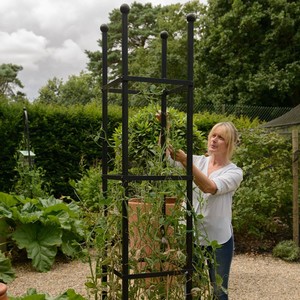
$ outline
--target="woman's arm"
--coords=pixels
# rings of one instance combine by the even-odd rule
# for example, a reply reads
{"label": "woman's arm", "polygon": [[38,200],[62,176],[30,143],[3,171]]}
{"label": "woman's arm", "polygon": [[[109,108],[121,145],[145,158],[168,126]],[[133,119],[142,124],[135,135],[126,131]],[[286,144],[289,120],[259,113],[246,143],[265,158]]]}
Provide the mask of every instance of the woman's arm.
{"label": "woman's arm", "polygon": [[[193,164],[192,166],[192,170],[194,181],[194,182],[201,191],[205,193],[215,194],[217,191],[217,187],[214,181],[210,180],[206,175]],[[183,150],[179,150],[174,153],[174,150],[170,145],[167,150],[172,158],[176,161],[180,162],[183,166],[185,169],[187,166],[187,156],[185,152]]]}
{"label": "woman's arm", "polygon": [[[211,180],[193,164],[192,167],[192,171],[194,179],[194,182],[202,192],[207,193],[215,194],[217,191],[217,187],[215,183]],[[185,169],[187,165],[187,156],[186,154],[183,150],[179,150],[174,153],[174,150],[171,145],[167,145],[166,151],[166,155],[167,157],[171,156],[173,160],[180,162]],[[156,117],[159,122],[161,122],[161,112],[157,112]],[[166,130],[168,131],[171,125],[167,122]],[[161,134],[160,132],[159,139],[159,143],[161,146]]]}

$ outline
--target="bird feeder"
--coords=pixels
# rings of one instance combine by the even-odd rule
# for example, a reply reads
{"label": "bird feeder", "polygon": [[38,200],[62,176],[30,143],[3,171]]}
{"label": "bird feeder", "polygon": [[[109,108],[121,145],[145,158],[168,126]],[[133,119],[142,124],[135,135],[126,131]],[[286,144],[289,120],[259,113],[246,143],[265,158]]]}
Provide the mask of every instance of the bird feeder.
{"label": "bird feeder", "polygon": [[32,167],[34,163],[34,159],[36,155],[35,154],[34,152],[26,150],[21,150],[19,151],[20,155],[20,160],[23,164],[24,165],[31,167]]}

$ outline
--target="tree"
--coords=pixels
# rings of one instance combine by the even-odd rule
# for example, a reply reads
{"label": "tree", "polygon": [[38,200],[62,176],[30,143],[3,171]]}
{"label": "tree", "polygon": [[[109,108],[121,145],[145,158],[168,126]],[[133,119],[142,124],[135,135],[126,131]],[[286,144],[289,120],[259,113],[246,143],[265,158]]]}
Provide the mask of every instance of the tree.
{"label": "tree", "polygon": [[161,32],[165,30],[168,34],[167,45],[168,50],[167,57],[167,78],[186,79],[187,77],[187,51],[187,22],[186,18],[187,14],[193,12],[197,17],[194,26],[195,30],[194,34],[196,39],[199,39],[200,35],[200,18],[205,11],[204,5],[197,1],[191,1],[185,4],[176,4],[160,7],[157,13],[156,23],[157,29],[157,34],[155,37],[148,40],[146,47],[139,47],[135,49],[135,54],[133,58],[130,62],[130,70],[135,74],[157,77],[161,77],[161,40],[159,37]]}
{"label": "tree", "polygon": [[36,100],[36,102],[38,102],[46,104],[58,104],[60,101],[61,85],[62,87],[63,83],[62,79],[58,79],[57,77],[52,78],[54,79],[49,79],[46,85],[42,87],[39,91],[39,95]]}
{"label": "tree", "polygon": [[[128,17],[128,31],[129,73],[134,76],[161,77],[161,40],[159,37],[162,31],[168,31],[168,78],[186,79],[187,75],[187,70],[181,66],[186,66],[187,62],[186,42],[187,26],[186,15],[191,12],[201,15],[204,10],[204,5],[197,1],[191,1],[184,5],[176,4],[165,6],[160,5],[153,7],[151,3],[142,4],[135,2],[131,5]],[[108,26],[108,61],[110,80],[114,79],[121,75],[121,51],[122,45],[121,14],[119,9],[114,9],[110,14]],[[101,76],[102,61],[101,50],[94,52],[86,52],[90,60],[88,64],[88,69],[96,76]],[[199,17],[195,24],[196,36],[200,37],[199,28]],[[99,39],[98,43],[101,47],[103,42]]]}
{"label": "tree", "polygon": [[77,76],[73,75],[69,77],[67,81],[61,86],[60,100],[60,104],[66,105],[81,104],[86,104],[93,101],[95,98],[99,98],[100,92],[99,84],[93,76],[89,73],[82,72]]}
{"label": "tree", "polygon": [[300,103],[300,2],[284,0],[261,0],[251,1],[235,0],[229,1],[209,0],[207,15],[202,19],[203,33],[201,40],[197,43],[195,72],[196,76],[197,97],[202,102],[216,105],[221,104],[234,104],[276,106],[294,106]]}
{"label": "tree", "polygon": [[25,96],[19,91],[14,91],[18,88],[23,88],[23,85],[21,81],[17,78],[18,74],[23,68],[24,67],[12,64],[1,64],[0,67],[0,95],[3,95],[11,98],[18,95],[19,96]]}
{"label": "tree", "polygon": [[[158,10],[160,9],[160,6],[153,8],[151,3],[146,3],[145,5],[135,2],[133,2],[130,8],[130,12],[128,18],[128,25],[131,30],[130,31],[128,45],[129,52],[134,54],[134,49],[147,46],[149,40],[158,35],[158,29],[156,23]],[[121,14],[119,9],[113,9],[109,16],[109,21],[108,26],[109,30],[108,49],[108,63],[111,71],[110,72],[111,77],[114,78],[121,74],[121,42],[122,44]],[[96,52],[86,51],[86,53],[91,61],[88,64],[88,69],[96,76],[100,76],[102,67],[101,56],[101,50]],[[98,42],[99,46],[102,47],[102,41],[101,38]]]}
{"label": "tree", "polygon": [[100,92],[99,84],[96,80],[96,78],[89,73],[82,72],[78,75],[71,75],[66,82],[62,82],[64,81],[55,77],[51,80],[49,80],[46,86],[42,87],[39,91],[39,95],[35,102],[38,102],[48,104],[70,105],[79,104],[86,104],[93,101],[95,98],[99,98]]}

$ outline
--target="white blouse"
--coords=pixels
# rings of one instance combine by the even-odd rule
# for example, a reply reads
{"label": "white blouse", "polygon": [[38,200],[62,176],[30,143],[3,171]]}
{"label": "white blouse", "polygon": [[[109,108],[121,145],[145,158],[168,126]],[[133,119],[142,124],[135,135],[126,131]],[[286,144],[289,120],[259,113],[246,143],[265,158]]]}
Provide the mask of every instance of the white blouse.
{"label": "white blouse", "polygon": [[[229,164],[211,173],[208,177],[213,181],[214,181],[217,187],[217,192],[213,195],[209,193],[203,193],[194,183],[193,196],[193,207],[197,216],[203,216],[197,218],[195,226],[198,229],[196,235],[201,245],[206,245],[215,240],[220,244],[226,243],[232,237],[232,227],[231,223],[232,219],[232,197],[239,186],[243,178],[243,174],[242,169],[238,167],[233,163],[229,163]],[[210,157],[193,155],[193,164],[198,168],[206,175],[208,174],[208,168]]]}

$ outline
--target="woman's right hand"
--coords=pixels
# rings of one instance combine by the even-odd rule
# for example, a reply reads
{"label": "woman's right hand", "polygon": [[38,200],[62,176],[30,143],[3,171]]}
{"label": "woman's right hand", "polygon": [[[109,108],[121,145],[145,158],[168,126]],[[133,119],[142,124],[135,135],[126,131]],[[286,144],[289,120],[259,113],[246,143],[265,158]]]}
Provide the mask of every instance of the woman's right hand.
{"label": "woman's right hand", "polygon": [[171,146],[173,145],[169,145],[167,148],[167,150],[172,159],[179,162],[184,166],[186,166],[187,161],[187,157],[186,153],[182,150],[181,149],[177,150],[176,150]]}

